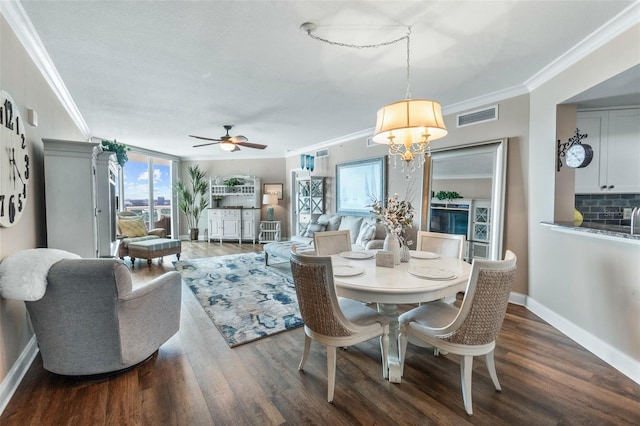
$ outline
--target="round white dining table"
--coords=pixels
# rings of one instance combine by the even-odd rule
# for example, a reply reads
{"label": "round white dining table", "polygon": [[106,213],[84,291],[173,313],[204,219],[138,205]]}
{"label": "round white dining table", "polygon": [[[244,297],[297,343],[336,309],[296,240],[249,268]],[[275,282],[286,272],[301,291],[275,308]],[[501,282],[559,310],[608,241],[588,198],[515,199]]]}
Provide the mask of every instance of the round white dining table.
{"label": "round white dining table", "polygon": [[[421,252],[413,253],[409,263],[401,263],[392,268],[388,267],[376,266],[375,251],[371,251],[372,257],[365,259],[355,259],[337,255],[331,256],[334,270],[334,282],[339,296],[370,303],[377,303],[379,311],[390,318],[389,352],[389,381],[396,383],[401,383],[401,377],[398,342],[398,304],[408,304],[433,301],[453,295],[465,289],[471,270],[471,264],[453,257],[416,258]],[[449,278],[430,279],[429,276],[437,276],[438,271],[442,277],[453,276]]]}

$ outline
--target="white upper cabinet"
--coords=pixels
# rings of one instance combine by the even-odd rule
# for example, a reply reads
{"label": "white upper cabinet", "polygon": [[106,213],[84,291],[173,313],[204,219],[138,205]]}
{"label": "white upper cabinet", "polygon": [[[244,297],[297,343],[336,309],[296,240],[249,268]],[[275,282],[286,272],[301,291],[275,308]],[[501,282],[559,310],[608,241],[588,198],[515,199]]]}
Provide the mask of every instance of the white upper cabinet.
{"label": "white upper cabinet", "polygon": [[593,149],[593,162],[585,168],[576,169],[575,182],[575,193],[640,193],[640,109],[618,109],[605,111],[591,111],[577,112],[577,126],[581,133],[589,135],[582,142],[591,145]]}

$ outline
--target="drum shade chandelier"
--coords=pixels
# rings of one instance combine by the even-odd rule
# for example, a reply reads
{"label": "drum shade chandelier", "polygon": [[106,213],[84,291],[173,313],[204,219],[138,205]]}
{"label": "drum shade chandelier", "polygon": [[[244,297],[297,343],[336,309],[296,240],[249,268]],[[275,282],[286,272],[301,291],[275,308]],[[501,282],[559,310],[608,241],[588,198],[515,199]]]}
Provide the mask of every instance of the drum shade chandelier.
{"label": "drum shade chandelier", "polygon": [[307,22],[301,25],[301,30],[305,31],[311,38],[328,44],[359,49],[366,48],[376,48],[393,44],[406,39],[406,91],[404,100],[392,103],[385,106],[378,111],[373,139],[375,143],[388,144],[390,157],[394,157],[394,166],[399,157],[403,162],[401,167],[413,170],[424,165],[425,155],[430,155],[430,141],[444,137],[448,133],[444,123],[440,103],[434,100],[420,99],[411,99],[410,86],[410,43],[411,27],[408,27],[406,35],[394,40],[377,44],[367,45],[356,45],[333,42],[319,37],[311,33],[317,28],[315,24]]}

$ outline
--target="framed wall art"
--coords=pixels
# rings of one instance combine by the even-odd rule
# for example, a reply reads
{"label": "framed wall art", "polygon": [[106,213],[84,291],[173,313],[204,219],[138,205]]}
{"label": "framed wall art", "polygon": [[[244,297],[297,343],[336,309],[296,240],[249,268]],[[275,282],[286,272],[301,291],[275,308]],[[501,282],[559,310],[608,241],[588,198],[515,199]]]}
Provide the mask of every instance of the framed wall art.
{"label": "framed wall art", "polygon": [[283,200],[283,184],[281,183],[266,183],[264,184],[263,185],[263,194],[277,194],[278,198],[278,200]]}

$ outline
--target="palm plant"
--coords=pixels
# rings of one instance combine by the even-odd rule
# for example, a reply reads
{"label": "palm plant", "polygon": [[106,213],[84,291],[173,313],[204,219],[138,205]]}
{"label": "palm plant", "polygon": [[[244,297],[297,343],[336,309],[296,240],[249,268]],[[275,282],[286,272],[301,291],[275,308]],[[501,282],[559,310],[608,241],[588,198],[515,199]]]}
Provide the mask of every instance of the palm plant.
{"label": "palm plant", "polygon": [[175,186],[176,191],[178,195],[178,208],[185,214],[190,232],[190,240],[197,240],[199,231],[198,224],[201,216],[204,211],[209,205],[209,198],[207,194],[209,186],[205,178],[206,175],[204,171],[200,170],[199,165],[188,167],[189,182],[187,183],[178,180]]}

